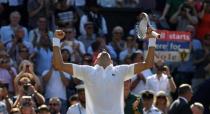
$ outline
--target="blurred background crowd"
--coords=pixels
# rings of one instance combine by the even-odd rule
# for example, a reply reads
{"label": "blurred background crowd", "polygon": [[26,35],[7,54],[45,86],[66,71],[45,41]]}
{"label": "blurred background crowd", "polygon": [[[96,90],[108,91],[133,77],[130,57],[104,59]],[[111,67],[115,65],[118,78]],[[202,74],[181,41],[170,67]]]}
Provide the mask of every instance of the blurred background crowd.
{"label": "blurred background crowd", "polygon": [[[61,46],[61,52],[64,62],[69,62],[79,64],[93,65],[98,53],[105,49],[109,52],[115,65],[124,64],[129,64],[137,62],[143,62],[145,58],[143,50],[143,41],[136,37],[135,24],[139,19],[138,14],[133,17],[127,17],[129,12],[123,14],[125,18],[114,18],[111,20],[101,11],[104,9],[108,10],[115,15],[114,9],[132,9],[139,13],[143,11],[148,13],[153,27],[159,29],[191,32],[190,60],[186,61],[182,61],[175,64],[167,64],[164,60],[158,59],[152,69],[148,69],[137,75],[132,79],[125,82],[125,114],[134,114],[149,113],[150,109],[160,111],[165,114],[173,111],[173,105],[177,98],[181,96],[187,99],[187,105],[191,105],[192,112],[198,111],[210,114],[209,108],[210,100],[210,33],[210,0],[0,0],[0,113],[7,114],[85,114],[85,98],[83,82],[76,78],[65,72],[58,71],[54,68],[52,58],[52,38],[56,29],[62,29],[66,34]],[[115,22],[127,19],[126,18],[134,18],[133,26],[125,26],[129,22],[117,25],[111,22],[112,20]],[[182,114],[190,114],[186,112]],[[197,114],[203,113],[193,113]]]}

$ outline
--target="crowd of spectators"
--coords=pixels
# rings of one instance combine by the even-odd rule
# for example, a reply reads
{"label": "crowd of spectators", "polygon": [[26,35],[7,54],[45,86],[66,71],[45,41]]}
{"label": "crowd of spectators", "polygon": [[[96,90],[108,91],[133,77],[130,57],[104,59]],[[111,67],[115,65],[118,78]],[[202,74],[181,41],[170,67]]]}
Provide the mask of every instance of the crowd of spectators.
{"label": "crowd of spectators", "polygon": [[[209,108],[210,102],[210,85],[209,87],[210,75],[210,0],[0,0],[0,114],[85,114],[85,95],[83,82],[67,73],[55,69],[52,59],[52,44],[53,32],[57,29],[62,29],[65,33],[65,37],[62,42],[61,51],[63,61],[73,63],[87,65],[93,65],[98,54],[104,49],[108,51],[113,61],[113,65],[124,64],[129,64],[137,62],[143,62],[145,57],[142,47],[142,41],[138,39],[135,34],[135,30],[125,31],[122,25],[114,26],[112,30],[108,30],[109,23],[107,23],[106,18],[98,9],[107,8],[139,8],[149,14],[152,26],[156,29],[161,29],[191,32],[190,59],[187,61],[183,61],[173,64],[167,64],[164,60],[158,59],[155,62],[154,68],[145,70],[131,79],[125,82],[125,114],[158,114],[177,114],[178,109],[180,114],[203,114],[210,114]],[[176,107],[181,104],[186,110]]]}

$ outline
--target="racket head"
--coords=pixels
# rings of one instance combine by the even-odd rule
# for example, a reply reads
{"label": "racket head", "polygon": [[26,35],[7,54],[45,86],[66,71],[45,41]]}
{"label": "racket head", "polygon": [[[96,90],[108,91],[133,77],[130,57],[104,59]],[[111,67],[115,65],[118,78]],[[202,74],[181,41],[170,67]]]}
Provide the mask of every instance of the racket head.
{"label": "racket head", "polygon": [[149,23],[149,19],[147,14],[143,12],[143,13],[140,14],[140,20],[137,24],[136,27],[137,37],[140,39],[145,39],[147,31],[147,30]]}

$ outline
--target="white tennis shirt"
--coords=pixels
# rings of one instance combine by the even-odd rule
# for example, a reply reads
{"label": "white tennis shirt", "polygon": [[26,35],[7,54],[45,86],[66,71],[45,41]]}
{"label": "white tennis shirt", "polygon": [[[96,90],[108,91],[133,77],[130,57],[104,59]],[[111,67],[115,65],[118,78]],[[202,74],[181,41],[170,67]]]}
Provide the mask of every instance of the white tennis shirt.
{"label": "white tennis shirt", "polygon": [[128,65],[122,65],[116,66],[110,65],[104,69],[104,68],[98,65],[93,66],[81,65],[77,65],[73,64],[73,76],[84,81],[85,88],[86,102],[86,114],[124,114],[124,81],[130,79],[133,75],[134,77],[134,64]]}

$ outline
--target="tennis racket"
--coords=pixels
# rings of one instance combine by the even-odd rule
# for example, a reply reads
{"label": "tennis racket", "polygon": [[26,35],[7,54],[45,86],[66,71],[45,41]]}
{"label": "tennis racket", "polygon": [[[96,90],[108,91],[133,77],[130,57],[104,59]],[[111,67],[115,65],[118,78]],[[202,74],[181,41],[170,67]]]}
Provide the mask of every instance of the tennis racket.
{"label": "tennis racket", "polygon": [[[148,28],[151,28],[152,30],[152,26],[151,26],[149,18],[147,14],[143,12],[143,13],[140,14],[140,20],[136,25],[136,30],[137,34],[136,32],[138,38],[141,39],[145,39],[146,37],[147,32]],[[160,36],[160,34],[159,34],[153,30],[151,34],[152,34],[152,36],[156,37],[154,38],[159,38]]]}

